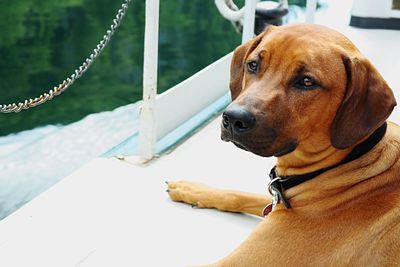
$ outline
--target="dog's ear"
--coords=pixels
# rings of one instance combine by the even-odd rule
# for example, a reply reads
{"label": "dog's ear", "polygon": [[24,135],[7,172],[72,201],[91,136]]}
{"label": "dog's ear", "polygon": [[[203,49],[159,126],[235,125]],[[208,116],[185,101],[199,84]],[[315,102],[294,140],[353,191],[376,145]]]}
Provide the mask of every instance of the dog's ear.
{"label": "dog's ear", "polygon": [[231,96],[232,100],[236,99],[240,93],[242,89],[244,70],[245,60],[248,55],[258,46],[262,39],[262,38],[267,30],[254,38],[236,48],[234,51],[233,57],[231,62],[230,71],[230,86]]}
{"label": "dog's ear", "polygon": [[366,58],[355,58],[351,59],[346,55],[342,55],[343,62],[345,67],[347,78],[347,84],[345,93],[341,105],[338,109],[335,117],[331,126],[330,133],[331,143],[335,148],[342,149],[350,147],[369,135],[385,122],[396,105],[396,102],[392,91],[378,72]]}

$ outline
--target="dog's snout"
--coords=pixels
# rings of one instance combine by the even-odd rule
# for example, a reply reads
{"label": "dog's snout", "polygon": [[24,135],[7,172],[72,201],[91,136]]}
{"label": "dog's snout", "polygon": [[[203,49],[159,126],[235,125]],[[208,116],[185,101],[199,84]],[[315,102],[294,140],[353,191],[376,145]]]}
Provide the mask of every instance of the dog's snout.
{"label": "dog's snout", "polygon": [[223,113],[222,118],[222,122],[223,126],[227,129],[231,129],[236,133],[238,134],[246,132],[250,130],[254,127],[256,120],[253,114],[247,110],[243,107],[236,105],[232,105]]}

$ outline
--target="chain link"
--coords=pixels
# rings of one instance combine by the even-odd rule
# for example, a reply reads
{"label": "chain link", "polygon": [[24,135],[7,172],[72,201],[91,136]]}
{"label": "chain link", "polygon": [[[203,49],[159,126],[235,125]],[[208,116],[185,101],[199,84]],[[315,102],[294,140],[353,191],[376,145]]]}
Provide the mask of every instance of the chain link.
{"label": "chain link", "polygon": [[87,70],[101,53],[105,47],[120,24],[128,8],[128,6],[131,0],[125,0],[121,7],[118,11],[112,24],[105,34],[102,39],[93,51],[93,53],[75,70],[73,74],[56,87],[41,95],[33,99],[26,100],[23,102],[1,105],[0,106],[0,113],[9,113],[14,112],[16,113],[22,110],[28,109],[44,103],[49,100],[53,99],[55,96],[59,95],[63,92],[70,86],[87,71]]}

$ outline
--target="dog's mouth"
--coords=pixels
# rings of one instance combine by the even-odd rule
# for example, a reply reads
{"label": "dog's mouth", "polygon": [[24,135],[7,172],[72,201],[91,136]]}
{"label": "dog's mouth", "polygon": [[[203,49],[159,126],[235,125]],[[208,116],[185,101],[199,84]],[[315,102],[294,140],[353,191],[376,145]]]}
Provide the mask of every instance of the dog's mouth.
{"label": "dog's mouth", "polygon": [[251,138],[240,138],[236,137],[228,136],[226,134],[222,134],[221,139],[226,142],[231,142],[237,147],[243,150],[262,156],[273,156],[265,153],[266,150],[269,150],[275,138],[271,136],[269,136],[262,138],[255,139]]}
{"label": "dog's mouth", "polygon": [[272,155],[276,157],[280,157],[283,156],[292,152],[296,149],[298,144],[297,141],[293,140],[292,140],[288,142],[277,152]]}
{"label": "dog's mouth", "polygon": [[[271,150],[270,149],[272,144],[272,142],[257,142],[259,143],[253,142],[247,142],[249,143],[240,142],[236,140],[229,140],[231,142],[237,147],[245,151],[247,151],[260,156],[266,157],[273,156],[273,154],[267,151]],[[228,140],[224,140],[227,141],[229,141]]]}
{"label": "dog's mouth", "polygon": [[269,157],[273,156],[278,157],[285,155],[292,152],[296,149],[298,144],[296,140],[291,140],[287,141],[280,145],[276,143],[276,139],[277,135],[275,131],[272,130],[268,132],[270,133],[263,136],[253,137],[249,136],[245,138],[241,136],[242,137],[233,136],[230,132],[222,131],[221,135],[221,139],[226,142],[231,142],[237,147],[241,149],[255,154],[264,157]]}
{"label": "dog's mouth", "polygon": [[249,151],[246,147],[237,142],[233,141],[231,141],[234,145],[241,149],[246,150],[244,151]]}

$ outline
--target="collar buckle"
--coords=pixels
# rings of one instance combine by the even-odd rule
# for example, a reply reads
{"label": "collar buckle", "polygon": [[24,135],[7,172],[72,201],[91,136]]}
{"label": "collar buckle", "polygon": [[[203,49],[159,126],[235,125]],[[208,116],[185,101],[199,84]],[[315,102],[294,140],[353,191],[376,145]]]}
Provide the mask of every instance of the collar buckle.
{"label": "collar buckle", "polygon": [[271,178],[273,177],[271,173],[270,176],[271,179],[269,183],[267,188],[269,193],[272,197],[272,203],[269,204],[265,207],[264,208],[262,212],[262,216],[265,217],[271,212],[273,211],[275,207],[280,201],[279,194],[276,190],[277,190],[272,184],[279,181],[280,177]]}
{"label": "collar buckle", "polygon": [[274,177],[268,184],[268,191],[273,198],[272,203],[272,211],[275,207],[277,203],[278,204],[280,200],[279,197],[279,195],[276,188],[271,185],[275,182],[278,182],[280,179],[280,177]]}
{"label": "collar buckle", "polygon": [[281,184],[285,181],[278,175],[277,175],[275,167],[271,169],[269,176],[270,177],[270,181],[268,184],[268,191],[273,197],[272,208],[274,208],[278,203],[282,202],[285,206],[287,209],[291,208],[291,206],[288,200],[284,195],[283,192],[284,188]]}

